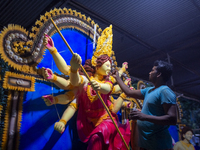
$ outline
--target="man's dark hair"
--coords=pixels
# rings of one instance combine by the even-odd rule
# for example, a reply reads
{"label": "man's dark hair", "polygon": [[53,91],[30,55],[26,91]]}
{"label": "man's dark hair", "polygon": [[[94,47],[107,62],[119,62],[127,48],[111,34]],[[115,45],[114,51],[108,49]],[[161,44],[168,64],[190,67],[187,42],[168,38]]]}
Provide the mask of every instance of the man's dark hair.
{"label": "man's dark hair", "polygon": [[161,77],[162,76],[164,81],[167,82],[171,76],[172,74],[173,65],[167,62],[161,60],[157,60],[153,63],[155,64],[153,65],[157,67],[157,71],[161,73]]}

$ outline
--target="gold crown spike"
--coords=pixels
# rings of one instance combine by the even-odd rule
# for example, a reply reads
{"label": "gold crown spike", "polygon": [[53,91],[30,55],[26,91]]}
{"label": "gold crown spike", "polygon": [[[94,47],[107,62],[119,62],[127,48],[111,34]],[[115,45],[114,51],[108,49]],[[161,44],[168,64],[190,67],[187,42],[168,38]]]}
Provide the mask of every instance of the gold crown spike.
{"label": "gold crown spike", "polygon": [[112,51],[112,43],[113,39],[112,36],[113,38],[112,29],[112,25],[110,25],[110,26],[104,29],[100,37],[98,38],[96,51],[94,53],[92,59],[92,65],[95,66],[96,66],[96,59],[101,55],[107,54],[110,58],[113,52]]}

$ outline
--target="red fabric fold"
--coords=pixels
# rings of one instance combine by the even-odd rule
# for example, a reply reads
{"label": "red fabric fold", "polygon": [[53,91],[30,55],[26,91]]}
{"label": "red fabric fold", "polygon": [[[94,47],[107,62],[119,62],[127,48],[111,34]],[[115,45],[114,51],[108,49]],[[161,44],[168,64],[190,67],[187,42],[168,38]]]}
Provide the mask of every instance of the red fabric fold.
{"label": "red fabric fold", "polygon": [[[80,93],[78,99],[77,97],[79,107],[77,119],[77,127],[79,138],[80,138],[82,142],[88,142],[93,135],[97,135],[102,137],[102,145],[103,149],[113,150],[118,149],[125,150],[126,148],[125,144],[123,142],[112,121],[109,116],[106,118],[102,120],[103,116],[107,115],[107,113],[103,106],[103,105],[99,99],[98,99],[93,102],[91,102],[88,98],[86,90],[87,86],[84,86],[84,90]],[[115,122],[118,126],[121,133],[127,144],[128,145],[129,145],[130,137],[130,126],[128,120],[127,123],[123,125],[118,122],[117,115],[111,113],[112,117],[113,117]],[[110,104],[110,102],[109,97],[110,93],[108,94],[101,94],[102,98],[107,106],[108,108]],[[99,125],[95,126],[94,122],[91,121],[91,119],[96,120],[101,120],[101,121]]]}

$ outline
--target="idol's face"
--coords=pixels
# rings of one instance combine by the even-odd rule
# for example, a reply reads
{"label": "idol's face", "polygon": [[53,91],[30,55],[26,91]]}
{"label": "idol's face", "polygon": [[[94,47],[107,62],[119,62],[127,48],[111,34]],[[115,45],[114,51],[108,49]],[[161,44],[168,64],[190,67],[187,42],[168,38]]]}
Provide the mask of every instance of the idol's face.
{"label": "idol's face", "polygon": [[155,83],[158,73],[157,68],[155,65],[149,73],[149,81],[153,83]]}
{"label": "idol's face", "polygon": [[187,131],[184,135],[183,133],[183,137],[188,141],[190,141],[192,139],[193,133],[191,131]]}
{"label": "idol's face", "polygon": [[111,64],[109,60],[105,62],[102,66],[98,68],[96,72],[99,74],[104,76],[108,75],[111,70]]}

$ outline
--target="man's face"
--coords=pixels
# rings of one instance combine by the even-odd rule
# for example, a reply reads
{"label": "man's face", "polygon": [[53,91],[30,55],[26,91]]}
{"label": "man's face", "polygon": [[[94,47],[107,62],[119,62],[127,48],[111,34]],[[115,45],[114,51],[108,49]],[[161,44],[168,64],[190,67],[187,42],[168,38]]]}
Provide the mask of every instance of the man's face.
{"label": "man's face", "polygon": [[157,67],[155,65],[149,73],[149,81],[153,83],[155,83],[155,82],[157,78],[158,70],[157,72]]}

